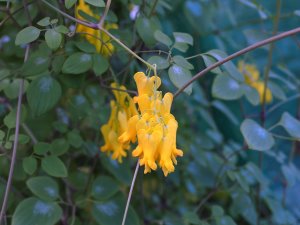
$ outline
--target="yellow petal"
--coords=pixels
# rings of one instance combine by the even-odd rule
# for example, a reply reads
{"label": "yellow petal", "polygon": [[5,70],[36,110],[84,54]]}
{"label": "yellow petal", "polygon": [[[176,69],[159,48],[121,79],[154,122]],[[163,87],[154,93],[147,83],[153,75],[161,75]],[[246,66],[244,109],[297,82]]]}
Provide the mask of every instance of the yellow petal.
{"label": "yellow petal", "polygon": [[132,117],[131,117],[128,122],[128,127],[126,131],[118,138],[119,142],[124,143],[128,141],[135,142],[136,140],[136,132],[137,134],[136,127],[138,120],[139,122],[139,117],[140,116],[136,115]]}
{"label": "yellow petal", "polygon": [[259,77],[259,72],[256,66],[254,65],[249,64],[245,64],[243,61],[239,61],[238,64],[238,70],[244,75],[245,81],[248,84],[252,84],[254,82],[258,81]]}

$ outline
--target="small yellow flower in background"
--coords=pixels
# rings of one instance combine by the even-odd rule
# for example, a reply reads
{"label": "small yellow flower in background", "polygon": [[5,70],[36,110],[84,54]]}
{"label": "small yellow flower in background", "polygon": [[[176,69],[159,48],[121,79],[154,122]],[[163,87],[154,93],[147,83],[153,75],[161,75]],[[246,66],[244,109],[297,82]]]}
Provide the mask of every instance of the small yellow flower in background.
{"label": "small yellow flower in background", "polygon": [[[77,24],[76,31],[76,33],[86,33],[81,35],[90,43],[94,45],[98,53],[100,53],[105,56],[111,56],[115,49],[113,45],[109,36],[103,32],[102,31],[93,29],[85,26],[81,24]],[[83,11],[86,14],[99,20],[101,16],[99,16],[93,12],[89,6],[89,5],[85,4],[84,0],[79,0],[79,3],[76,8],[75,15],[76,18],[81,20],[85,20],[79,13],[79,11]],[[107,30],[116,29],[118,28],[117,24],[113,23],[105,23],[103,27]]]}
{"label": "small yellow flower in background", "polygon": [[144,173],[147,173],[157,169],[157,163],[162,169],[165,176],[174,171],[174,167],[177,163],[176,157],[184,155],[183,154],[182,150],[176,148],[176,135],[178,124],[174,117],[170,112],[171,105],[173,100],[173,95],[170,93],[166,93],[162,98],[162,93],[157,90],[161,83],[160,78],[156,76],[148,77],[143,72],[137,72],[134,76],[138,91],[138,96],[134,97],[134,100],[139,106],[140,115],[136,115],[131,117],[128,122],[128,129],[117,139],[122,143],[128,143],[128,141],[135,142],[137,138],[138,144],[132,155],[140,158],[140,165],[145,165]]}
{"label": "small yellow flower in background", "polygon": [[105,144],[99,149],[103,152],[107,152],[108,154],[112,153],[112,159],[118,159],[119,162],[122,162],[122,158],[125,157],[130,146],[129,141],[119,142],[118,139],[121,134],[128,130],[128,120],[132,117],[138,113],[132,98],[125,92],[126,88],[123,86],[119,86],[115,83],[110,84],[113,89],[117,88],[125,91],[113,90],[116,101],[112,100],[110,104],[111,110],[111,114],[108,123],[102,126],[100,130],[104,138]]}
{"label": "small yellow flower in background", "polygon": [[[246,84],[247,84],[257,90],[258,93],[260,97],[260,103],[264,102],[263,101],[264,83],[264,82],[259,80],[260,75],[258,70],[256,66],[254,65],[247,64],[242,61],[239,61],[238,64],[238,68],[239,70],[243,75],[245,79]],[[268,88],[266,88],[266,97],[265,101],[266,103],[270,103],[272,100],[272,93],[270,89]]]}

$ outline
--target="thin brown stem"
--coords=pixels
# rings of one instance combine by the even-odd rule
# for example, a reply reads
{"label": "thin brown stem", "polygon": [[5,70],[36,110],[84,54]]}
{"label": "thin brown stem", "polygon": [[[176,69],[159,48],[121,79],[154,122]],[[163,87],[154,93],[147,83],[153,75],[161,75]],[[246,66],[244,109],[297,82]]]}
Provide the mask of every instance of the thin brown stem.
{"label": "thin brown stem", "polygon": [[264,40],[256,43],[245,48],[237,52],[236,52],[229,56],[219,61],[203,70],[198,73],[185,84],[180,88],[178,89],[174,95],[174,97],[176,97],[182,92],[190,85],[196,80],[215,68],[235,58],[248,52],[273,42],[296,34],[300,32],[300,27],[297,27],[297,28],[287,31]]}
{"label": "thin brown stem", "polygon": [[[20,120],[21,114],[21,109],[24,84],[24,80],[22,79],[19,85],[19,91],[17,107],[16,121],[15,134],[13,147],[12,152],[12,156],[11,160],[9,173],[5,191],[1,209],[0,216],[0,224],[1,224],[4,218],[5,212],[6,214],[6,209],[9,195],[11,188],[12,181],[13,177],[15,164],[16,160],[17,151],[19,135]],[[30,46],[31,45],[27,45],[26,51],[25,53],[24,62],[26,62],[28,58]]]}
{"label": "thin brown stem", "polygon": [[123,225],[125,225],[127,215],[130,203],[133,190],[136,179],[138,173],[139,167],[139,159],[138,162],[137,162],[135,170],[132,181],[130,188],[130,189],[127,200],[125,210],[123,215],[122,224]]}
{"label": "thin brown stem", "polygon": [[105,9],[103,14],[98,24],[99,27],[102,27],[104,23],[105,19],[107,15],[111,4],[111,0],[107,0]]}

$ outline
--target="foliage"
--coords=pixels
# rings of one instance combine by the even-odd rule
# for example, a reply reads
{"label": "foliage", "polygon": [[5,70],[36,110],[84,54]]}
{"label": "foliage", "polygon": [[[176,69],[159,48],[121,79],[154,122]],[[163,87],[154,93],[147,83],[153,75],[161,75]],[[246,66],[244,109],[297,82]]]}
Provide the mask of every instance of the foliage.
{"label": "foliage", "polygon": [[[281,1],[227,0],[223,1],[193,0],[129,0],[114,0],[106,13],[107,0],[86,0],[84,6],[78,7],[84,1],[68,0],[63,1],[49,0],[33,1],[1,0],[0,5],[0,121],[0,198],[3,203],[13,155],[12,150],[17,143],[17,156],[3,224],[23,225],[40,224],[104,225],[121,224],[132,178],[137,161],[132,155],[133,145],[121,163],[98,149],[106,143],[99,128],[108,122],[110,113],[110,101],[114,99],[111,84],[115,82],[126,86],[127,95],[133,97],[137,94],[133,75],[139,71],[161,77],[161,91],[174,93],[199,72],[224,59],[230,54],[269,37],[296,27],[300,20],[298,5],[292,0]],[[126,221],[128,225],[148,224],[183,225],[193,224],[204,225],[296,225],[300,223],[300,201],[298,192],[300,184],[299,160],[300,120],[299,34],[239,56],[211,70],[175,96],[171,111],[178,123],[177,145],[183,152],[183,157],[178,158],[178,165],[163,168],[165,174],[172,172],[166,178],[160,169],[144,175],[141,169],[138,173]],[[87,21],[93,28],[76,23],[74,19]],[[104,16],[103,26],[96,26]],[[18,105],[19,96],[23,96],[22,103]],[[14,130],[20,125],[19,136]]]}

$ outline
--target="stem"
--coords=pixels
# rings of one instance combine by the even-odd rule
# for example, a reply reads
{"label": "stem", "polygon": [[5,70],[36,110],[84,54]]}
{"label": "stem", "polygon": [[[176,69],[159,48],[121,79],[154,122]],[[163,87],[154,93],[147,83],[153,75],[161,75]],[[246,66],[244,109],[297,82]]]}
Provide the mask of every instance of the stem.
{"label": "stem", "polygon": [[155,1],[150,12],[148,17],[152,17],[151,16],[154,12],[156,8],[158,1],[159,0],[155,0]]}
{"label": "stem", "polygon": [[185,84],[180,88],[178,89],[174,95],[174,97],[176,97],[182,92],[191,84],[196,80],[204,75],[213,69],[237,57],[255,49],[270,43],[296,34],[300,32],[300,27],[297,27],[297,28],[287,31],[264,40],[256,43],[245,48],[237,52],[236,52],[229,56],[219,61],[203,70],[198,73]]}
{"label": "stem", "polygon": [[105,10],[102,17],[101,18],[98,24],[99,27],[102,27],[108,12],[111,4],[111,0],[107,0],[107,1],[106,5]]}
{"label": "stem", "polygon": [[[19,133],[20,122],[21,110],[22,99],[23,93],[24,84],[24,80],[22,79],[19,86],[19,91],[17,107],[16,122],[15,133],[14,142],[10,167],[7,183],[3,200],[0,215],[0,225],[4,217],[6,211],[7,203],[9,195],[11,188],[12,180],[14,172],[14,168],[16,160],[17,149],[18,145]],[[28,58],[30,46],[31,45],[27,45],[26,51],[25,53],[24,62],[26,62]]]}
{"label": "stem", "polygon": [[285,100],[278,103],[269,109],[269,110],[265,113],[270,114],[274,111],[279,107],[287,103],[296,99],[300,97],[300,94],[296,94],[290,97]]}
{"label": "stem", "polygon": [[128,209],[129,207],[132,194],[135,182],[138,172],[139,168],[139,160],[138,160],[135,170],[134,174],[130,188],[130,190],[128,196],[126,205],[125,210],[123,215],[122,224],[123,225],[125,225]]}

